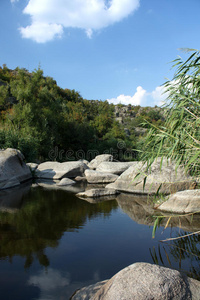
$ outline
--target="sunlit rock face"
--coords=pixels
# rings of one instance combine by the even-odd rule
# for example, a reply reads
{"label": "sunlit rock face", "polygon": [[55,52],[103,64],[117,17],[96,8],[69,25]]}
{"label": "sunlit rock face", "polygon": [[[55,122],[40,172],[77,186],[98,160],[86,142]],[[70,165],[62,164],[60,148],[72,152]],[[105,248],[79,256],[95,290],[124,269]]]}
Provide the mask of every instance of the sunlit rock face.
{"label": "sunlit rock face", "polygon": [[110,183],[116,181],[118,177],[118,175],[107,172],[99,172],[95,170],[86,170],[85,173],[86,178],[88,183]]}
{"label": "sunlit rock face", "polygon": [[27,180],[31,179],[32,177],[29,167],[25,164],[23,155],[19,150],[8,148],[5,150],[0,150],[0,189],[5,189],[16,186]]}
{"label": "sunlit rock face", "polygon": [[189,189],[194,179],[185,173],[184,167],[180,167],[176,168],[176,164],[170,160],[164,159],[162,163],[160,158],[152,163],[151,167],[147,171],[147,165],[140,162],[128,168],[114,183],[107,185],[108,188],[113,188],[122,191],[134,193],[145,194],[154,194],[158,191],[164,194],[168,194],[187,189]]}
{"label": "sunlit rock face", "polygon": [[72,300],[100,300],[123,299],[133,299],[137,300],[148,299],[153,299],[157,300],[164,299],[168,300],[173,299],[195,299],[195,300],[199,299],[200,291],[200,282],[183,275],[178,271],[147,263],[135,263],[120,271],[109,280],[95,285],[84,288],[78,291],[72,298]]}

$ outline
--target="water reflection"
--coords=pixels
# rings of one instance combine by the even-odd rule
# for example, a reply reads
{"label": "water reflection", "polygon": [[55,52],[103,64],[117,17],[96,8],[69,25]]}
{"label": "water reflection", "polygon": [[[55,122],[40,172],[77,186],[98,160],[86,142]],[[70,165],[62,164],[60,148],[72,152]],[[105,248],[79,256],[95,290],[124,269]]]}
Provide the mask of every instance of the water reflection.
{"label": "water reflection", "polygon": [[32,264],[34,260],[38,260],[41,265],[47,267],[49,264],[49,259],[45,253],[45,248],[47,247],[56,248],[64,232],[68,231],[73,232],[83,227],[87,219],[94,218],[100,214],[107,216],[110,214],[113,209],[117,208],[117,203],[105,202],[99,204],[91,207],[87,202],[78,199],[72,194],[67,193],[62,189],[46,189],[42,187],[33,187],[31,188],[27,186],[20,191],[20,192],[15,199],[16,190],[9,193],[3,198],[9,200],[6,204],[17,207],[21,207],[21,209],[16,211],[16,209],[14,214],[10,214],[7,210],[0,212],[0,233],[1,237],[0,252],[0,258],[2,259],[7,257],[11,260],[14,255],[19,255],[25,258],[24,268],[29,268]]}

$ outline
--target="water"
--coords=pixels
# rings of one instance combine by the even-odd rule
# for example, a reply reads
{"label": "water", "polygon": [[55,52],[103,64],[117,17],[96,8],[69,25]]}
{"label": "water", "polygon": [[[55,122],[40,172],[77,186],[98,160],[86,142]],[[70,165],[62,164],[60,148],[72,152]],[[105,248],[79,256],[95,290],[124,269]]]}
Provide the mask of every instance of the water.
{"label": "water", "polygon": [[151,216],[155,211],[148,205],[145,197],[140,197],[127,194],[121,194],[117,198],[97,203],[91,203],[77,198],[74,193],[85,189],[81,184],[71,188],[58,188],[44,184],[31,186],[27,184],[21,187],[0,192],[0,290],[1,300],[27,300],[31,299],[50,300],[69,299],[75,290],[82,287],[111,277],[120,270],[129,265],[136,262],[144,262],[155,263],[183,271],[187,274],[200,280],[200,239],[198,235],[179,240],[161,243],[161,239],[177,236],[186,232],[199,229],[200,225],[199,217],[194,217],[192,225],[189,217],[181,219],[181,229],[176,225],[180,225],[177,219],[173,220],[173,226],[163,231],[163,226],[157,230],[155,239],[152,239],[152,230],[153,220]]}

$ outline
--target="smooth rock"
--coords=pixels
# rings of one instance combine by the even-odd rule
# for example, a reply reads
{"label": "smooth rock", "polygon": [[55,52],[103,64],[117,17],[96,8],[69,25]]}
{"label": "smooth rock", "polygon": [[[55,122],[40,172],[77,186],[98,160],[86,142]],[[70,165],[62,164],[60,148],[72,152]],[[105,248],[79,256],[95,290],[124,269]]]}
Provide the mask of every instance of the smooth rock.
{"label": "smooth rock", "polygon": [[89,184],[90,183],[110,183],[116,181],[118,177],[119,176],[111,173],[105,172],[100,172],[93,170],[86,170],[85,173],[86,178]]}
{"label": "smooth rock", "polygon": [[106,162],[113,161],[113,156],[109,154],[101,154],[103,155],[99,155],[95,157],[96,158],[92,160],[88,165],[89,168],[92,169],[96,169],[98,165],[102,162]]}
{"label": "smooth rock", "polygon": [[74,178],[77,176],[83,176],[84,172],[88,167],[83,163],[79,161],[72,161],[68,162],[64,162],[62,163],[56,162],[45,162],[39,165],[35,172],[35,176],[38,178],[49,179],[61,179],[65,177],[70,178]]}
{"label": "smooth rock", "polygon": [[61,186],[72,185],[76,183],[76,182],[68,178],[65,178],[61,179],[61,181],[56,185]]}
{"label": "smooth rock", "polygon": [[163,299],[168,300],[182,300],[180,299],[189,300],[199,300],[200,292],[200,282],[194,279],[192,279],[182,274],[178,271],[156,265],[145,263],[136,263],[127,267],[119,272],[98,289],[100,290],[93,294],[90,286],[90,294],[88,298],[84,289],[83,292],[83,298],[81,298],[81,290],[77,291],[71,300],[82,300],[80,299],[89,300],[143,300],[150,299],[159,300]]}
{"label": "smooth rock", "polygon": [[[191,185],[194,181],[194,178],[190,177],[189,175],[185,174],[185,170],[181,167],[176,168],[175,163],[165,159],[163,161],[161,171],[160,166],[161,159],[158,159],[152,163],[150,170],[146,171],[146,163],[139,162],[130,167],[123,173],[120,176],[115,182],[107,185],[106,187],[116,189],[122,191],[134,193],[145,194],[154,194],[158,191],[164,194],[168,194],[187,189],[189,189]],[[144,185],[144,181],[146,177],[145,187]]]}
{"label": "smooth rock", "polygon": [[105,281],[97,282],[96,284],[90,285],[81,289],[77,290],[74,294],[70,299],[77,300],[87,300],[92,299],[92,298],[96,293],[107,281],[108,280],[103,280]]}
{"label": "smooth rock", "polygon": [[111,189],[92,189],[88,190],[84,192],[79,193],[75,196],[79,197],[88,198],[86,197],[93,198],[107,196],[117,195],[118,193],[118,191]]}
{"label": "smooth rock", "polygon": [[186,190],[178,192],[169,196],[168,200],[157,207],[161,211],[184,214],[185,213],[194,213],[199,212],[200,214],[200,189],[195,189],[193,190]]}
{"label": "smooth rock", "polygon": [[133,166],[137,164],[137,162],[102,162],[97,166],[96,171],[101,172],[108,172],[114,174],[120,175],[125,171],[131,166]]}
{"label": "smooth rock", "polygon": [[29,168],[24,161],[24,157],[23,155],[20,151],[15,149],[8,148],[5,150],[0,150],[0,189],[5,189],[19,185],[19,184],[32,178],[31,172]]}

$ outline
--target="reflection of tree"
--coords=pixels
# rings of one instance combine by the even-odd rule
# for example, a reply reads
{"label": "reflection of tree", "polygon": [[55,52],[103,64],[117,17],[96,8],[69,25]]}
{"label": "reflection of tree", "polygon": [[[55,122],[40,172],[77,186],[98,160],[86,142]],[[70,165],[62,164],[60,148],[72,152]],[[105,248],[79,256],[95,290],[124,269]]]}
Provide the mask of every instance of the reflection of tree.
{"label": "reflection of tree", "polygon": [[[161,264],[165,266],[170,266],[172,265],[171,261],[174,260],[177,264],[177,269],[184,272],[189,276],[200,280],[200,235],[191,235],[183,238],[175,239],[168,242],[162,242],[162,244],[158,244],[157,252],[154,246],[153,249],[149,249],[152,259],[155,264]],[[188,234],[184,230],[175,235],[178,237]]]}
{"label": "reflection of tree", "polygon": [[8,257],[12,262],[12,256],[19,255],[25,258],[25,268],[29,268],[35,259],[38,259],[41,265],[45,266],[49,266],[49,261],[44,252],[46,247],[57,247],[60,239],[65,231],[73,231],[78,230],[83,227],[87,219],[93,218],[99,215],[108,216],[112,210],[117,207],[117,203],[113,201],[104,202],[92,205],[75,197],[75,196],[59,190],[45,190],[41,188],[35,188],[26,195],[22,208],[17,212],[12,214],[7,212],[0,213],[0,258],[4,258]]}

